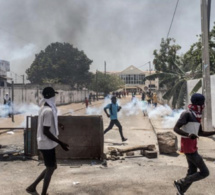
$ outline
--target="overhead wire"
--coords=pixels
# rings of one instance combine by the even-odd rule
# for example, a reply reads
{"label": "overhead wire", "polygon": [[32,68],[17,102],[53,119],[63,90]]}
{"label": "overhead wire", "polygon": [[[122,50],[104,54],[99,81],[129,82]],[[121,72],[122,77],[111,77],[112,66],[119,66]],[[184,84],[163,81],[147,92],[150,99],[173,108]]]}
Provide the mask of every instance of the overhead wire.
{"label": "overhead wire", "polygon": [[176,12],[178,6],[179,0],[177,0],[177,1],[173,15],[169,29],[167,34],[167,38],[168,38],[171,30],[174,19]]}
{"label": "overhead wire", "polygon": [[[176,12],[178,6],[179,0],[177,0],[177,1],[173,15],[170,25],[167,35],[167,39],[169,35],[171,30],[174,19]],[[136,68],[140,68],[148,64],[150,62],[146,62],[146,63]]]}
{"label": "overhead wire", "polygon": [[148,64],[149,62],[150,61],[147,62],[144,64],[136,68],[140,68]]}

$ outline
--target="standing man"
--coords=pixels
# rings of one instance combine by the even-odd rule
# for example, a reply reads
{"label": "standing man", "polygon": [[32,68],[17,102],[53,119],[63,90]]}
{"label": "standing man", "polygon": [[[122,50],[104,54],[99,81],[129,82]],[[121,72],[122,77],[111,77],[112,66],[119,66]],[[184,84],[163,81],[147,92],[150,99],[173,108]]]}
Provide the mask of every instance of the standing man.
{"label": "standing man", "polygon": [[[49,184],[51,180],[52,175],[55,169],[57,168],[55,152],[55,147],[59,144],[63,149],[63,150],[67,151],[69,150],[69,146],[58,139],[57,137],[59,133],[58,130],[58,126],[57,109],[55,103],[55,94],[59,92],[57,92],[51,87],[46,87],[45,89],[44,87],[42,94],[44,98],[41,102],[45,102],[43,107],[40,109],[38,117],[37,139],[38,148],[42,154],[43,156],[44,162],[46,167],[38,177],[26,190],[29,193],[37,193],[36,188],[40,181],[43,180],[43,187],[41,195],[47,195],[47,192]],[[64,129],[64,126],[62,124],[60,125],[61,129]]]}
{"label": "standing man", "polygon": [[92,93],[90,93],[89,96],[89,104],[92,104]]}
{"label": "standing man", "polygon": [[157,107],[158,100],[157,95],[156,93],[153,93],[152,98],[152,102],[155,108]]}
{"label": "standing man", "polygon": [[8,114],[8,117],[11,117],[11,98],[10,98],[8,93],[6,93],[4,97],[4,102],[6,113],[7,116]]}
{"label": "standing man", "polygon": [[145,99],[145,92],[143,90],[141,98],[143,102]]}
{"label": "standing man", "polygon": [[146,92],[146,100],[150,106],[151,103],[152,95],[150,90]]}
{"label": "standing man", "polygon": [[[184,111],[181,115],[174,128],[174,131],[178,134],[182,136],[181,139],[181,151],[185,154],[188,164],[188,169],[186,177],[179,180],[175,180],[174,183],[179,195],[183,195],[186,192],[193,182],[195,182],[205,178],[209,175],[209,171],[202,158],[199,154],[198,151],[197,144],[197,140],[198,136],[206,136],[204,137],[210,136],[215,134],[215,131],[207,132],[203,131],[201,124],[202,113],[204,106],[205,99],[203,95],[198,93],[196,93],[192,95],[191,100],[192,104],[188,105],[189,111]],[[199,171],[196,170],[199,169]]]}
{"label": "standing man", "polygon": [[85,103],[86,108],[88,108],[89,102],[87,98],[86,96],[83,104]]}
{"label": "standing man", "polygon": [[[107,117],[111,118],[111,120],[109,126],[105,129],[104,134],[106,133],[113,128],[114,124],[115,125],[119,128],[120,135],[123,142],[127,140],[128,139],[123,136],[122,127],[120,123],[117,118],[117,111],[118,113],[121,109],[121,107],[115,102],[117,101],[115,96],[111,96],[113,97],[111,99],[112,103],[107,105],[104,109],[105,114],[106,112]],[[107,109],[109,109],[109,113],[111,114],[108,114]]]}

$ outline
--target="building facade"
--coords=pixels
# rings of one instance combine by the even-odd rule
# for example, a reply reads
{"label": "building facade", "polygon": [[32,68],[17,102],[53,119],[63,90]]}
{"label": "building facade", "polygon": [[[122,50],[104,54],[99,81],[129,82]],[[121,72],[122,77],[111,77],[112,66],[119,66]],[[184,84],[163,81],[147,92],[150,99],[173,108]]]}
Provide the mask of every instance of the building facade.
{"label": "building facade", "polygon": [[130,66],[121,72],[118,73],[119,77],[124,81],[125,85],[125,87],[124,85],[126,91],[131,92],[133,91],[140,92],[144,90],[150,89],[151,91],[155,91],[159,89],[159,84],[158,79],[152,80],[150,81],[145,79],[145,77],[151,74],[153,74],[156,72],[154,71],[143,71],[139,69],[132,65]]}
{"label": "building facade", "polygon": [[7,84],[7,78],[8,80],[7,76],[7,72],[11,71],[10,70],[10,63],[8,61],[2,60],[0,58],[0,86],[5,86],[6,88]]}

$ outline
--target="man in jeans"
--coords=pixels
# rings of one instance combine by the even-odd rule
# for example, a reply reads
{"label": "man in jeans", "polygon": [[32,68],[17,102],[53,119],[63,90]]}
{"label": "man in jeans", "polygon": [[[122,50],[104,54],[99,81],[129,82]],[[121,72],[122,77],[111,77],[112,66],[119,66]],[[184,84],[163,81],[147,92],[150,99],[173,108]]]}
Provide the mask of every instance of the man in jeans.
{"label": "man in jeans", "polygon": [[[116,125],[119,129],[120,134],[122,141],[126,141],[128,139],[123,136],[122,127],[120,123],[117,118],[117,111],[118,113],[121,109],[121,107],[115,102],[117,101],[115,96],[114,95],[111,99],[112,103],[107,105],[104,109],[105,114],[106,112],[107,117],[110,117],[111,119],[109,126],[105,129],[104,134],[106,133],[113,128],[114,125]],[[107,109],[109,109],[109,113],[111,114],[108,114]]]}
{"label": "man in jeans", "polygon": [[58,125],[63,129],[65,128],[62,124],[58,124],[57,116],[57,109],[55,103],[55,95],[57,92],[51,87],[45,87],[42,92],[44,99],[43,98],[44,106],[40,109],[38,117],[37,140],[38,149],[39,149],[43,156],[44,162],[46,167],[38,177],[26,190],[28,193],[33,194],[31,193],[37,194],[36,189],[37,185],[43,180],[43,186],[41,195],[47,195],[47,192],[49,184],[51,180],[52,175],[55,169],[57,168],[55,152],[55,147],[59,144],[62,148],[63,150],[67,151],[69,150],[69,146],[65,143],[59,140],[57,136],[58,136],[59,132],[58,131]]}
{"label": "man in jeans", "polygon": [[[205,99],[203,95],[198,93],[194,93],[191,98],[191,103],[193,104],[188,105],[189,111],[184,111],[181,115],[174,128],[174,131],[178,134],[182,136],[181,139],[181,152],[185,154],[188,164],[188,169],[186,177],[181,179],[177,180],[174,181],[174,185],[176,188],[179,195],[183,195],[186,192],[193,182],[195,182],[205,178],[209,175],[209,171],[202,158],[198,153],[197,142],[198,135],[199,136],[206,136],[204,137],[210,136],[215,134],[215,131],[207,132],[203,131],[202,128],[201,123],[202,113],[204,106]],[[196,170],[199,169],[199,171]]]}

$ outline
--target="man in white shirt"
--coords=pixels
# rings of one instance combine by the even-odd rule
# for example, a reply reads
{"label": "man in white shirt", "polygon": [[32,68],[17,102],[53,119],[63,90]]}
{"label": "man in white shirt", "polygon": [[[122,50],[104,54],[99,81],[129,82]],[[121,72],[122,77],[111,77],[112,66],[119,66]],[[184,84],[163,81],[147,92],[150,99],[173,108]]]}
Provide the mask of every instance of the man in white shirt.
{"label": "man in white shirt", "polygon": [[[37,193],[36,188],[40,181],[44,179],[43,187],[41,195],[47,195],[47,192],[49,184],[51,180],[52,175],[55,169],[57,168],[55,152],[55,148],[58,144],[66,151],[70,150],[69,149],[69,145],[59,140],[57,136],[59,134],[58,130],[57,109],[55,103],[55,94],[59,92],[57,92],[51,87],[46,87],[45,89],[44,87],[42,94],[44,98],[43,101],[45,102],[43,107],[40,109],[38,117],[37,139],[38,148],[42,154],[46,168],[38,177],[26,190],[29,193]],[[60,126],[62,130],[64,127],[61,123]]]}

